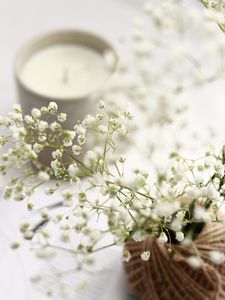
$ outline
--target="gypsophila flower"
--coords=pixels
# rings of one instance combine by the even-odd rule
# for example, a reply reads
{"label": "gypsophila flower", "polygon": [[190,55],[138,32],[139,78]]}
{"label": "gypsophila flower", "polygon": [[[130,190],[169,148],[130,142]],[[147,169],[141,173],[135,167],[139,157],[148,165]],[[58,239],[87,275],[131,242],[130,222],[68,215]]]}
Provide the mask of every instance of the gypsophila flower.
{"label": "gypsophila flower", "polygon": [[21,105],[17,104],[14,104],[13,106],[13,110],[17,113],[22,113]]}
{"label": "gypsophila flower", "polygon": [[29,125],[34,123],[34,119],[31,117],[33,116],[27,115],[24,117],[25,122]]}
{"label": "gypsophila flower", "polygon": [[38,109],[37,108],[33,108],[31,112],[32,115],[34,119],[37,119],[41,117],[41,111]]}
{"label": "gypsophila flower", "polygon": [[64,190],[62,194],[63,196],[63,205],[66,206],[71,206],[72,204],[73,196],[73,192],[71,190],[67,189],[65,190]]}
{"label": "gypsophila flower", "polygon": [[81,147],[78,145],[73,145],[72,147],[72,151],[75,156],[79,155],[81,151]]}
{"label": "gypsophila flower", "polygon": [[38,140],[41,142],[42,142],[46,141],[47,137],[48,136],[44,133],[42,133],[40,132],[38,136]]}
{"label": "gypsophila flower", "polygon": [[40,171],[38,174],[39,179],[44,182],[48,181],[50,178],[49,174],[43,171]]}
{"label": "gypsophila flower", "polygon": [[7,186],[4,191],[3,196],[6,200],[7,199],[11,197],[13,192],[13,188],[9,186]]}
{"label": "gypsophila flower", "polygon": [[18,122],[22,122],[23,121],[23,117],[21,113],[13,112],[11,113],[8,114],[8,115],[13,121]]}
{"label": "gypsophila flower", "polygon": [[100,99],[99,102],[99,108],[102,109],[105,107],[105,103],[104,100]]}
{"label": "gypsophila flower", "polygon": [[78,124],[74,126],[74,129],[78,135],[83,136],[85,136],[86,132],[86,128],[81,124]]}
{"label": "gypsophila flower", "polygon": [[123,261],[128,262],[130,261],[131,257],[131,255],[129,251],[127,250],[126,249],[123,253]]}
{"label": "gypsophila flower", "polygon": [[60,167],[61,165],[60,161],[56,159],[52,161],[51,162],[51,167],[54,169],[56,169]]}
{"label": "gypsophila flower", "polygon": [[86,127],[90,127],[94,126],[96,122],[96,118],[90,115],[87,115],[83,122],[82,121],[82,125]]}
{"label": "gypsophila flower", "polygon": [[73,140],[75,138],[76,134],[76,132],[75,131],[67,130],[66,131],[65,130],[63,134],[65,138],[66,139]]}
{"label": "gypsophila flower", "polygon": [[66,243],[70,240],[70,236],[68,232],[66,231],[62,232],[62,233],[60,238],[62,242]]}
{"label": "gypsophila flower", "polygon": [[68,138],[64,138],[63,140],[63,144],[65,147],[69,147],[72,146],[72,140]]}
{"label": "gypsophila flower", "polygon": [[168,239],[168,238],[165,232],[161,232],[159,237],[158,240],[160,243],[167,243]]}
{"label": "gypsophila flower", "polygon": [[48,113],[48,108],[43,106],[42,108],[41,106],[41,113],[45,113],[44,114]]}
{"label": "gypsophila flower", "polygon": [[106,134],[108,130],[106,126],[104,125],[99,125],[98,127],[98,131],[102,134]]}
{"label": "gypsophila flower", "polygon": [[49,210],[46,208],[45,208],[41,210],[41,217],[44,219],[48,219],[49,215]]}
{"label": "gypsophila flower", "polygon": [[80,135],[78,137],[78,141],[79,145],[83,145],[86,141],[86,138],[84,136]]}
{"label": "gypsophila flower", "polygon": [[53,159],[60,159],[62,156],[62,151],[58,149],[54,151],[53,150],[52,155]]}
{"label": "gypsophila flower", "polygon": [[210,251],[209,253],[209,257],[213,263],[217,264],[221,264],[224,263],[225,259],[225,257],[224,253],[217,251]]}
{"label": "gypsophila flower", "polygon": [[54,102],[50,102],[48,106],[48,110],[50,114],[55,114],[56,113],[58,109],[58,105]]}
{"label": "gypsophila flower", "polygon": [[177,241],[181,242],[182,241],[184,240],[184,233],[180,231],[179,231],[177,232],[176,233],[176,237]]}
{"label": "gypsophila flower", "polygon": [[58,117],[58,121],[63,123],[64,122],[65,122],[67,118],[67,114],[63,113],[60,113]]}
{"label": "gypsophila flower", "polygon": [[68,173],[71,178],[72,176],[72,178],[77,176],[79,172],[79,169],[77,165],[75,164],[77,163],[72,163],[74,164],[70,164],[68,168]]}
{"label": "gypsophila flower", "polygon": [[139,231],[136,231],[133,235],[132,237],[134,241],[135,239],[136,242],[141,241],[145,238],[145,234],[144,236],[143,233]]}
{"label": "gypsophila flower", "polygon": [[54,122],[49,125],[51,126],[49,126],[52,131],[56,131],[61,129],[61,125],[59,123],[55,122]]}
{"label": "gypsophila flower", "polygon": [[150,257],[150,251],[144,251],[141,255],[141,259],[144,261],[148,261]]}
{"label": "gypsophila flower", "polygon": [[38,129],[41,131],[45,131],[48,127],[49,126],[47,122],[41,120],[38,125]]}
{"label": "gypsophila flower", "polygon": [[201,257],[195,256],[191,256],[187,258],[187,262],[190,267],[194,269],[197,269],[201,267],[202,266],[202,262],[200,258]]}

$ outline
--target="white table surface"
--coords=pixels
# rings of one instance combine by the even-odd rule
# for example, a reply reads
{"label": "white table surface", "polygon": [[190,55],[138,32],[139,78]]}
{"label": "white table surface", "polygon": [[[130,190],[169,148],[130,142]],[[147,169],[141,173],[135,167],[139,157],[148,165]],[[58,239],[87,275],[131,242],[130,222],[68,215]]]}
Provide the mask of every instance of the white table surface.
{"label": "white table surface", "polygon": [[[139,0],[23,0],[0,0],[0,114],[3,115],[10,110],[13,103],[17,102],[16,92],[13,73],[13,66],[16,54],[19,48],[28,40],[39,34],[54,30],[76,28],[89,30],[97,33],[105,37],[126,55],[124,48],[120,48],[118,40],[121,37],[130,36],[132,20],[133,16],[137,15],[140,9],[138,4]],[[35,290],[29,282],[29,277],[34,271],[39,269],[39,264],[30,252],[25,249],[15,253],[6,249],[7,242],[14,240],[18,234],[18,224],[24,214],[24,208],[21,204],[11,203],[0,200],[0,300],[45,300],[44,296]],[[193,109],[193,118],[203,124],[216,120],[216,124],[224,129],[224,116],[225,102],[224,97],[225,93],[218,92],[221,87],[221,82],[218,88],[216,83],[210,90],[206,88],[201,91],[202,95],[202,100],[197,103],[192,103]],[[119,270],[119,275],[109,286],[109,290],[104,299],[107,300],[119,299],[115,292],[119,286],[123,285],[123,280],[122,271]]]}

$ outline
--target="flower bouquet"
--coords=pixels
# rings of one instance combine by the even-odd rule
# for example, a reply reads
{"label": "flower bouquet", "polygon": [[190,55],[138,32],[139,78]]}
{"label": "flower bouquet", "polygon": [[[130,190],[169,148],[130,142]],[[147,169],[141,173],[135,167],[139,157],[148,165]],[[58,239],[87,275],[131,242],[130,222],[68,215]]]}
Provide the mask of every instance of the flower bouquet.
{"label": "flower bouquet", "polygon": [[[31,115],[23,115],[20,106],[16,105],[9,117],[1,119],[1,125],[8,128],[9,134],[1,137],[1,145],[14,144],[2,157],[1,172],[5,175],[12,167],[20,168],[20,176],[12,178],[11,182],[5,189],[4,195],[6,199],[13,197],[17,202],[26,200],[29,211],[36,208],[31,196],[43,185],[53,177],[52,186],[47,188],[46,193],[51,194],[61,191],[63,200],[60,212],[54,215],[47,207],[42,209],[40,213],[43,221],[39,227],[34,228],[29,224],[22,224],[21,229],[26,239],[30,239],[35,250],[63,249],[79,256],[79,268],[92,262],[91,258],[94,253],[116,245],[124,245],[123,261],[126,273],[135,290],[142,299],[201,299],[224,299],[224,270],[225,250],[224,237],[225,229],[224,225],[225,205],[224,201],[225,191],[225,151],[224,147],[218,151],[210,151],[197,160],[188,160],[176,153],[171,153],[171,165],[166,174],[151,178],[148,173],[142,170],[135,170],[129,180],[125,173],[125,158],[117,155],[120,139],[128,133],[129,125],[133,117],[129,112],[112,112],[107,110],[103,101],[99,101],[100,112],[95,116],[87,116],[82,122],[75,125],[74,130],[63,129],[62,122],[62,114],[57,112],[57,105],[52,101],[48,107],[32,110]],[[38,159],[38,154],[49,146],[53,147],[51,166],[42,165]],[[99,146],[82,154],[82,147],[90,133],[98,136]],[[65,246],[55,245],[51,240],[51,236],[46,233],[46,228],[50,222],[54,222],[54,228]],[[74,243],[73,236],[82,237],[81,242]],[[111,242],[104,245],[105,237],[110,235]],[[47,122],[49,116],[61,121]],[[99,219],[104,219],[104,226],[98,227]],[[70,189],[62,187],[70,183]],[[66,162],[61,158],[67,156]],[[14,248],[20,245],[14,244]]]}

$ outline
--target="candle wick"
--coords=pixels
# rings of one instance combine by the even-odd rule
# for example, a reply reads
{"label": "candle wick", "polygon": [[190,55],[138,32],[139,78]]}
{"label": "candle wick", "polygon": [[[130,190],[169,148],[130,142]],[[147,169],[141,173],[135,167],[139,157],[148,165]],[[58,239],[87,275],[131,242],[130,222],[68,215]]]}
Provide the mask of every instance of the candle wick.
{"label": "candle wick", "polygon": [[67,68],[64,68],[62,74],[62,81],[64,84],[68,84],[69,80],[69,73]]}

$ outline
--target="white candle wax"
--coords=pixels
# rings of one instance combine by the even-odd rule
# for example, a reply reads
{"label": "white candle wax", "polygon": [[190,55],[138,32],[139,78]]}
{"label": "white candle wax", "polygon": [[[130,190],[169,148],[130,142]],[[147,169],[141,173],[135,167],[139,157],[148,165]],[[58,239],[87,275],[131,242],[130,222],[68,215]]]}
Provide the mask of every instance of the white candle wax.
{"label": "white candle wax", "polygon": [[28,88],[37,93],[47,96],[52,99],[60,97],[65,99],[75,97],[80,97],[98,89],[100,89],[109,75],[109,70],[105,63],[104,56],[96,50],[79,44],[66,43],[64,44],[57,44],[46,47],[36,52],[25,62],[21,71],[21,80]]}

